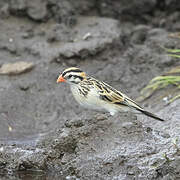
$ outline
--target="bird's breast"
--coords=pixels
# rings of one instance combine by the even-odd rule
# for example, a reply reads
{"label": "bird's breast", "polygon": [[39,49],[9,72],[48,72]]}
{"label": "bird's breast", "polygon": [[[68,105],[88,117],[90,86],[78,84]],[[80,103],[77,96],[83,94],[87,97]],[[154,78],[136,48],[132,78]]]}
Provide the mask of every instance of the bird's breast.
{"label": "bird's breast", "polygon": [[71,86],[71,90],[74,97],[78,103],[84,107],[92,109],[101,110],[103,110],[104,109],[103,105],[104,105],[99,97],[98,92],[97,93],[95,89],[88,89],[90,90],[86,89],[80,88],[77,86]]}

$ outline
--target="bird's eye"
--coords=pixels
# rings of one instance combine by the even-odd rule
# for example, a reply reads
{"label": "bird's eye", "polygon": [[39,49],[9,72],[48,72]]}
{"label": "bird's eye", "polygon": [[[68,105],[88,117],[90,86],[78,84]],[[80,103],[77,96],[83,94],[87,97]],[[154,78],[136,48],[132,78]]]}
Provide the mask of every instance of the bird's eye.
{"label": "bird's eye", "polygon": [[71,75],[67,76],[70,78],[73,76]]}

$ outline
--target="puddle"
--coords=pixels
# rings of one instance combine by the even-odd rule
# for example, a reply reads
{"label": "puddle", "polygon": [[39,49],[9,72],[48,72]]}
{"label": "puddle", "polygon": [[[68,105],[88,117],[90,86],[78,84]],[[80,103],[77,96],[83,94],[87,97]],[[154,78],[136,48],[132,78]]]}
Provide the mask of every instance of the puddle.
{"label": "puddle", "polygon": [[30,180],[34,179],[39,180],[55,180],[66,179],[70,180],[74,180],[78,179],[70,176],[64,176],[57,173],[55,174],[50,173],[46,173],[42,171],[20,171],[22,172],[18,172],[14,174],[0,174],[0,179],[7,180],[14,179],[19,180],[17,179],[26,180]]}
{"label": "puddle", "polygon": [[33,134],[29,135],[22,133],[14,133],[14,136],[12,133],[11,135],[7,137],[7,136],[2,138],[1,136],[0,140],[0,144],[3,145],[28,145],[34,147],[38,144],[37,143],[39,140],[45,133]]}

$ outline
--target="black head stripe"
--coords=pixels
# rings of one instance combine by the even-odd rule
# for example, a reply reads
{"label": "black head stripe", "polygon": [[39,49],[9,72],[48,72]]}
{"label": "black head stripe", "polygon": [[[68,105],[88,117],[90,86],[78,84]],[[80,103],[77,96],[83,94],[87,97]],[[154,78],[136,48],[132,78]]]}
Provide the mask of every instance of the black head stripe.
{"label": "black head stripe", "polygon": [[82,82],[83,78],[82,76],[74,75],[72,76],[76,79],[77,78],[79,78]]}
{"label": "black head stripe", "polygon": [[84,72],[82,70],[78,69],[73,69],[66,71],[62,73],[62,76],[64,76],[68,73],[73,72],[80,72],[78,73]]}

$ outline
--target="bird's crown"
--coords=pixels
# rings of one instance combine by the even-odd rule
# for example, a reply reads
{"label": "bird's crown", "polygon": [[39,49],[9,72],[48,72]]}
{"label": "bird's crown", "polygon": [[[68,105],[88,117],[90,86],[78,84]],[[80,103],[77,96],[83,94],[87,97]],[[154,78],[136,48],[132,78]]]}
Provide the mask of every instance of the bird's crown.
{"label": "bird's crown", "polygon": [[76,67],[71,67],[66,69],[65,69],[60,75],[58,79],[57,78],[57,82],[67,82],[77,84],[83,80],[86,79],[86,75],[85,72],[84,72],[80,69]]}

